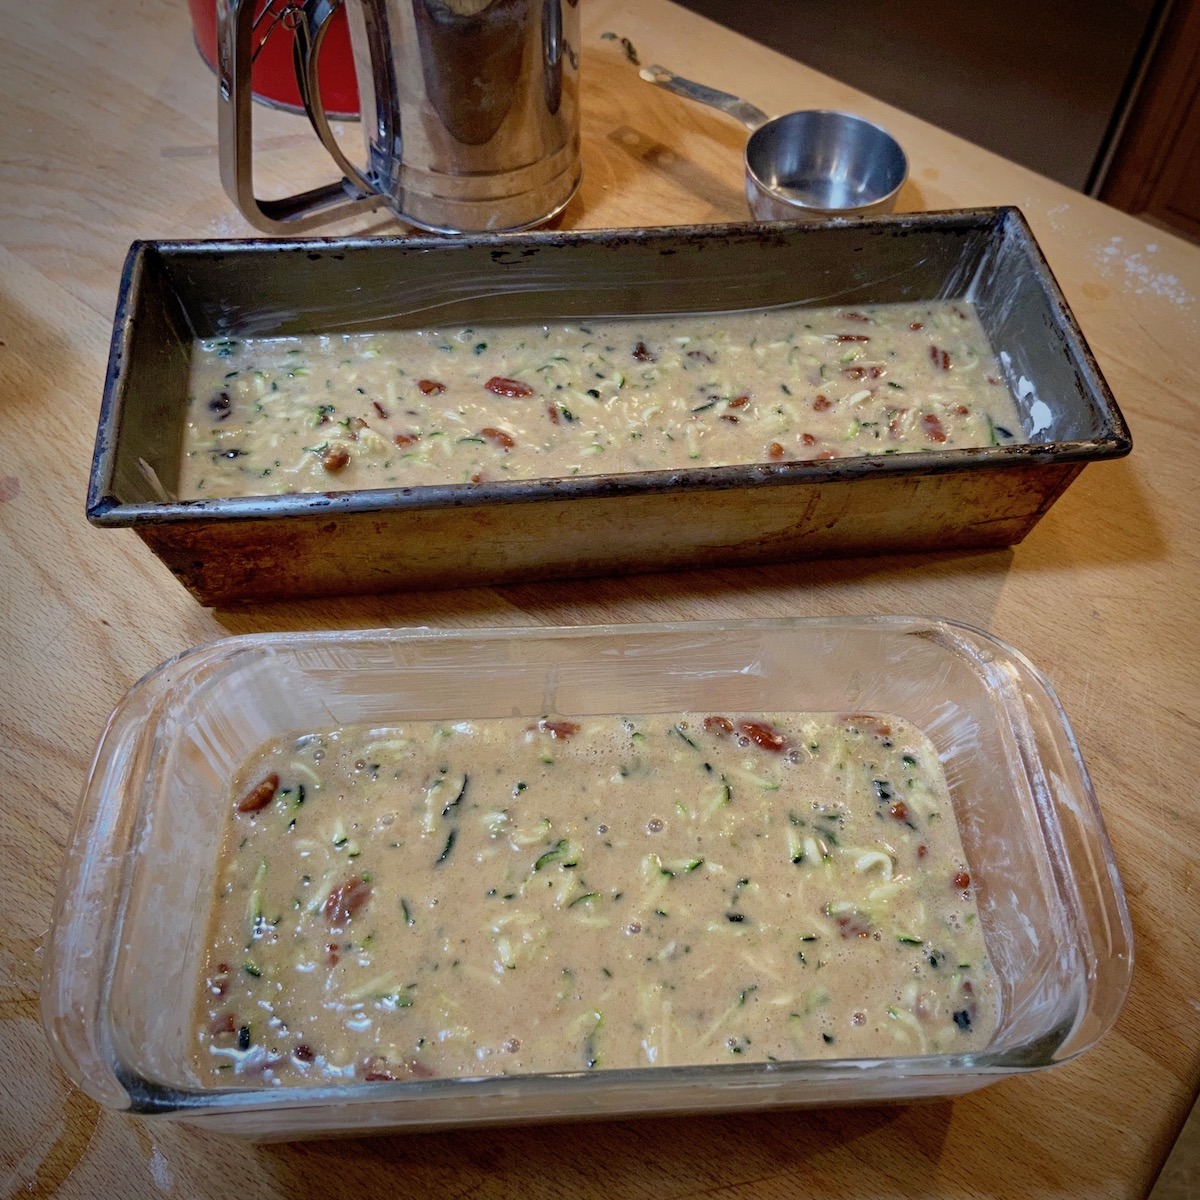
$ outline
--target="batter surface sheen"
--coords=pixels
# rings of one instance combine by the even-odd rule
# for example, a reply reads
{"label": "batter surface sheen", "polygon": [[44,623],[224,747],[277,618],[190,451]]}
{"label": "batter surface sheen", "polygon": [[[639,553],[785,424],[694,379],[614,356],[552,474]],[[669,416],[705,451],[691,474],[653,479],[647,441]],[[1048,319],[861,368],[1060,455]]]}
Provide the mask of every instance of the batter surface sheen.
{"label": "batter surface sheen", "polygon": [[726,713],[428,722],[307,733],[265,746],[236,778],[194,1034],[196,1070],[209,1085],[249,1078],[270,1084],[481,1075],[757,1060],[873,1057],[978,1051],[987,1045],[997,1022],[996,989],[946,783],[932,743],[910,723],[880,714]]}
{"label": "batter surface sheen", "polygon": [[180,488],[182,499],[596,475],[1016,444],[1025,440],[1018,411],[977,316],[966,303],[924,303],[844,309],[802,309],[528,325],[202,342],[194,347]]}

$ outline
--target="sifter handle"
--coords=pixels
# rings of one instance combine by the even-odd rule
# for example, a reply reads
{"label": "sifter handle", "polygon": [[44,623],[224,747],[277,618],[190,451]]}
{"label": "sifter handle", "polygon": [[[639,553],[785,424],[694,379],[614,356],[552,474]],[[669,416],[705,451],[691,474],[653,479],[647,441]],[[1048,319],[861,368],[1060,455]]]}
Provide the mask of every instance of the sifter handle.
{"label": "sifter handle", "polygon": [[[296,233],[359,211],[374,209],[386,202],[339,151],[331,152],[348,177],[337,182],[280,199],[261,199],[255,194],[253,181],[252,102],[251,68],[253,59],[254,18],[257,0],[226,0],[218,5],[218,138],[221,178],[226,192],[249,222],[260,231],[268,233]],[[324,35],[325,23],[341,0],[307,0],[296,33],[298,71],[302,44],[312,52],[312,77],[315,81],[315,59]],[[306,92],[302,83],[301,90],[311,122],[328,149],[334,142],[322,109],[319,123],[313,112],[321,109],[316,89]],[[309,9],[330,8],[316,27],[310,26]]]}

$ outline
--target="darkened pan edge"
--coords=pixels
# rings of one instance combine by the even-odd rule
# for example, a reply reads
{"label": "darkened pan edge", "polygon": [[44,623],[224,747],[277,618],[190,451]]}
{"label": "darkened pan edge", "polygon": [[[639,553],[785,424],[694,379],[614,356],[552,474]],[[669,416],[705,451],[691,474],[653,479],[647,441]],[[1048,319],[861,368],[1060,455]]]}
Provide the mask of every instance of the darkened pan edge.
{"label": "darkened pan edge", "polygon": [[1096,461],[1129,453],[1108,443],[1087,441],[971,450],[935,451],[894,456],[802,463],[715,467],[683,472],[668,471],[554,479],[498,481],[493,483],[436,485],[408,488],[359,489],[354,491],[125,504],[104,495],[88,507],[88,517],[94,524],[115,527],[161,525],[216,518],[226,521],[349,513],[368,514],[386,511],[486,507],[507,504],[689,492],[707,492],[884,477],[894,478],[937,475],[988,469],[1017,469],[1030,465]]}
{"label": "darkened pan edge", "polygon": [[87,497],[87,514],[91,521],[105,506],[117,503],[110,497],[115,469],[115,455],[120,426],[122,386],[128,357],[133,307],[137,297],[144,260],[143,247],[145,243],[138,241],[131,245],[123,265],[115,313]]}
{"label": "darkened pan edge", "polygon": [[[485,235],[452,241],[434,237],[392,238],[203,240],[134,242],[123,270],[88,497],[87,516],[96,525],[123,526],[272,517],[283,519],[331,512],[360,513],[488,505],[686,491],[708,491],[873,477],[902,477],[982,469],[1017,469],[1030,464],[1085,462],[1123,456],[1133,448],[1128,428],[1059,287],[1023,216],[1014,207],[866,218],[844,218],[802,225],[762,223]],[[451,255],[458,251],[488,250],[493,261],[541,248],[597,247],[619,251],[622,246],[679,243],[702,246],[747,241],[768,245],[856,227],[900,237],[909,232],[984,233],[994,238],[1013,237],[1033,263],[1032,275],[1060,327],[1082,388],[1101,417],[1105,436],[1089,440],[1035,443],[1016,446],[852,458],[834,461],[760,464],[564,478],[185,501],[121,502],[114,494],[117,454],[124,421],[124,400],[136,327],[144,314],[151,270],[165,276],[156,283],[173,282],[173,270],[196,258],[286,256],[307,259],[387,253]],[[166,319],[186,325],[186,313],[178,309]]]}

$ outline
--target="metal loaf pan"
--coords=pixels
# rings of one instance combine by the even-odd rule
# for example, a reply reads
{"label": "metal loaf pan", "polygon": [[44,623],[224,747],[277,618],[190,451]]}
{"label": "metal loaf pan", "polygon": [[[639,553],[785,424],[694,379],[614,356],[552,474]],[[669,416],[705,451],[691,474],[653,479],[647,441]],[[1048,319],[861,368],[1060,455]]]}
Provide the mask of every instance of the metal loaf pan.
{"label": "metal loaf pan", "polygon": [[[860,554],[1011,545],[1021,540],[1088,461],[1122,456],[1132,449],[1128,429],[1023,216],[1014,207],[801,224],[759,224],[435,238],[142,242],[131,246],[121,285],[86,512],[94,525],[132,527],[202,603],[463,585]],[[190,352],[194,339],[643,314],[726,311],[791,304],[842,305],[957,298],[974,302],[1020,406],[1029,445],[569,478],[190,501],[173,500],[182,446]]]}

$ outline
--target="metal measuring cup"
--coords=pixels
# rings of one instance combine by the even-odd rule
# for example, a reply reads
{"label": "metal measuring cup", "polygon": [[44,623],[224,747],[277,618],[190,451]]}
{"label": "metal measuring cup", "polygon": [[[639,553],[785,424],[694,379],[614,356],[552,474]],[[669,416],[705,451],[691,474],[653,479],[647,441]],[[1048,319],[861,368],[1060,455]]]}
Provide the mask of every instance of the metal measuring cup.
{"label": "metal measuring cup", "polygon": [[758,220],[810,220],[841,215],[864,215],[890,212],[907,177],[908,163],[902,147],[886,130],[853,114],[829,110],[798,111],[772,118],[752,104],[736,96],[684,78],[657,64],[641,69],[641,78],[683,97],[717,109],[741,121],[751,132],[745,151],[745,189],[751,211]]}

